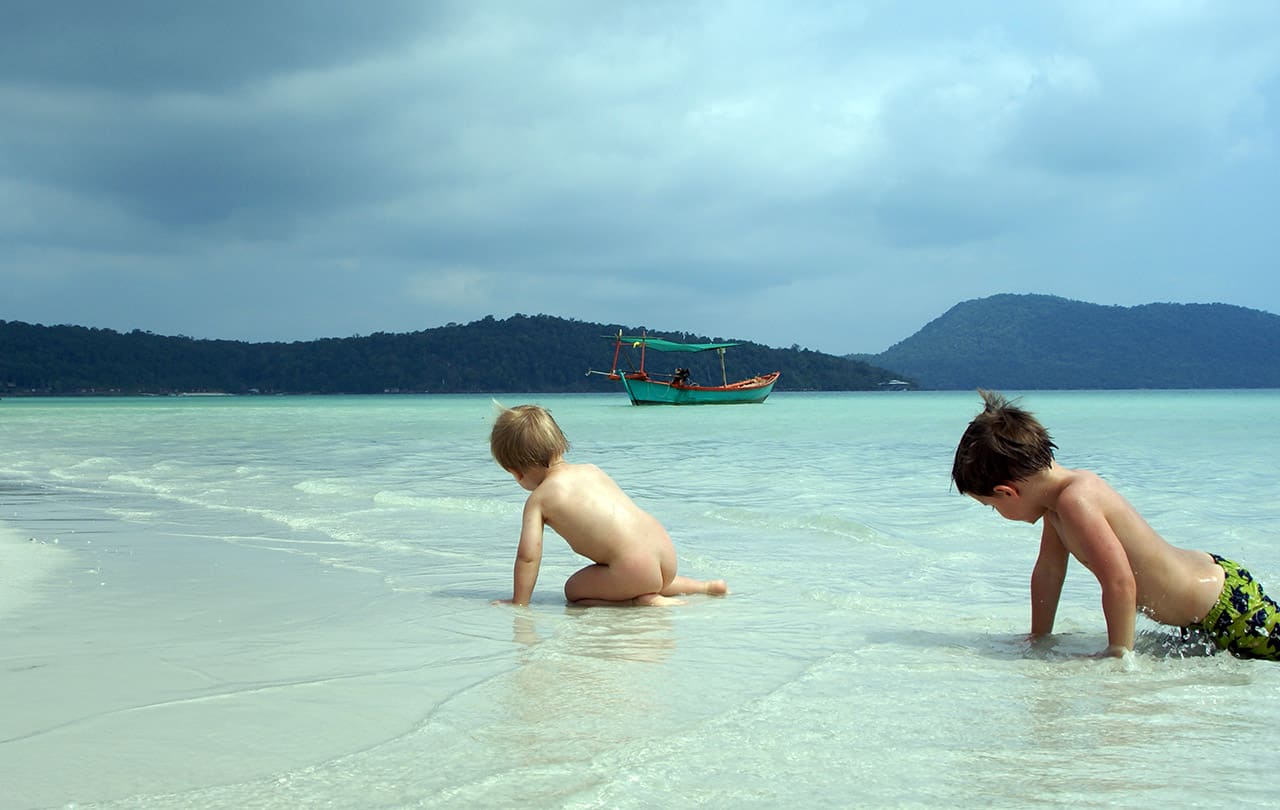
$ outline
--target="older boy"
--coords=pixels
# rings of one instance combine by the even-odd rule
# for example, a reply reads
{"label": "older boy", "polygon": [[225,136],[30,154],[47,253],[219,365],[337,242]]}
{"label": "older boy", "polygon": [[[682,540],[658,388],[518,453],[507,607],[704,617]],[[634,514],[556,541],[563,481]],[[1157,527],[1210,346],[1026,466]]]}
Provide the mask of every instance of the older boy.
{"label": "older boy", "polygon": [[491,429],[491,450],[495,459],[530,495],[525,504],[515,566],[513,598],[502,602],[527,605],[535,585],[541,558],[544,525],[551,526],[577,553],[595,561],[570,577],[563,588],[567,600],[578,605],[660,605],[681,604],[672,596],[699,593],[722,595],[728,592],[723,580],[704,582],[676,575],[676,555],[671,539],[659,521],[639,508],[608,475],[592,464],[567,464],[563,458],[570,445],[548,411],[538,406],[526,405],[502,410]]}
{"label": "older boy", "polygon": [[1134,646],[1136,609],[1164,624],[1204,630],[1216,645],[1240,657],[1280,660],[1280,610],[1244,568],[1217,555],[1177,548],[1164,541],[1126,500],[1092,472],[1063,468],[1054,459],[1055,445],[1044,427],[1030,413],[1013,406],[998,393],[980,391],[986,407],[967,427],[955,454],[952,477],[959,491],[996,510],[1005,519],[1034,523],[1044,518],[1039,555],[1031,577],[1032,638],[1051,633],[1069,556],[1074,556],[1094,574],[1100,584],[1109,644],[1103,655],[1119,656]]}

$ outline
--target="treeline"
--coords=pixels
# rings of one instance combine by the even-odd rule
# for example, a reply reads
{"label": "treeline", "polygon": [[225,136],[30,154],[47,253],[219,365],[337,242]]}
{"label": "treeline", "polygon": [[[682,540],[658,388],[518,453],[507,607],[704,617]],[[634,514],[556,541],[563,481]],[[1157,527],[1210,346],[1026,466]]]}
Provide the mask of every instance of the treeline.
{"label": "treeline", "polygon": [[[589,368],[608,371],[613,348],[603,335],[640,333],[637,327],[588,323],[543,315],[520,315],[503,320],[490,317],[465,325],[454,324],[412,333],[389,333],[288,343],[254,343],[159,335],[137,330],[128,332],[63,325],[49,326],[0,321],[0,395],[132,394],[198,392],[290,394],[610,392],[617,390],[617,384],[585,373]],[[797,348],[777,349],[747,342],[728,350],[726,362],[730,381],[775,370],[784,372],[775,390],[871,390],[899,375],[868,363]],[[691,368],[695,382],[716,383],[722,378],[716,353],[669,355],[650,353],[645,364],[652,371],[670,371],[677,365]],[[666,331],[658,336],[689,342],[707,342],[720,339]]]}
{"label": "treeline", "polygon": [[897,369],[930,389],[1139,389],[1280,388],[1280,315],[1233,305],[1154,303],[1130,307],[1104,306],[1051,296],[1006,294],[960,303],[910,337],[879,355],[854,355],[856,359]]}

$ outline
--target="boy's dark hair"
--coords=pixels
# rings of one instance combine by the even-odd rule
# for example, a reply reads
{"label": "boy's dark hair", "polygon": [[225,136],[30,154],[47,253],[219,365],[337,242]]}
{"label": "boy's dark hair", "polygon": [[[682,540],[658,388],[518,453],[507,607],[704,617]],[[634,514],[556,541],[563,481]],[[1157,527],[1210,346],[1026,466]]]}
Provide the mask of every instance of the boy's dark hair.
{"label": "boy's dark hair", "polygon": [[503,408],[494,422],[491,432],[491,452],[495,459],[504,469],[514,472],[523,472],[536,467],[548,467],[555,458],[563,456],[569,448],[569,443],[548,410],[536,405],[521,405],[509,409]]}
{"label": "boy's dark hair", "polygon": [[993,494],[996,485],[1021,480],[1051,466],[1056,446],[1047,431],[1032,414],[1011,404],[999,393],[978,389],[985,404],[984,410],[970,422],[958,445],[953,463],[952,480],[961,494],[988,496]]}

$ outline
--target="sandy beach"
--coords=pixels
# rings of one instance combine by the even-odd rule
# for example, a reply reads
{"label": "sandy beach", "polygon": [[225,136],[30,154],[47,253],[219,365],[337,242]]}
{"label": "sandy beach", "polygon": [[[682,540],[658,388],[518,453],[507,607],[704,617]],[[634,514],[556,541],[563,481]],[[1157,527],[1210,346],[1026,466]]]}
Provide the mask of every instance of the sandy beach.
{"label": "sandy beach", "polygon": [[0,779],[6,808],[34,808],[109,801],[134,795],[189,791],[230,781],[250,781],[354,752],[405,732],[451,687],[437,670],[427,677],[425,629],[416,622],[415,595],[391,593],[377,575],[322,566],[307,558],[254,547],[252,538],[233,544],[85,516],[72,505],[10,492],[5,500],[13,516],[0,537],[0,568],[4,573],[0,618]]}

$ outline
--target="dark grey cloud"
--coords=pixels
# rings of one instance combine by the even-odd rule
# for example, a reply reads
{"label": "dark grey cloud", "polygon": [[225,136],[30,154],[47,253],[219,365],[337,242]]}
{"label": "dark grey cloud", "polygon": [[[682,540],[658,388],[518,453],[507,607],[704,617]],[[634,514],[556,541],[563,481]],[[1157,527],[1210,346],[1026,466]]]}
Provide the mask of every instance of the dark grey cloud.
{"label": "dark grey cloud", "polygon": [[176,3],[163,0],[54,0],[8,5],[0,32],[0,73],[8,80],[38,85],[111,90],[118,93],[154,93],[168,91],[211,93],[258,82],[265,76],[287,71],[317,69],[375,57],[386,50],[401,47],[424,33],[448,26],[452,3],[381,0],[359,6],[339,0],[274,0],[268,3],[225,0],[214,3]]}
{"label": "dark grey cloud", "polygon": [[634,323],[844,352],[884,349],[960,300],[998,292],[1046,292],[1119,305],[1159,300],[1218,301],[1280,311],[1280,288],[1266,262],[1276,246],[1267,211],[1280,168],[1280,10],[1272,4],[956,3],[921,9],[883,2],[777,5],[733,2],[606,3],[286,2],[85,2],[20,3],[0,32],[0,200],[12,214],[0,222],[0,318],[248,339],[288,339],[414,329],[519,311]]}

